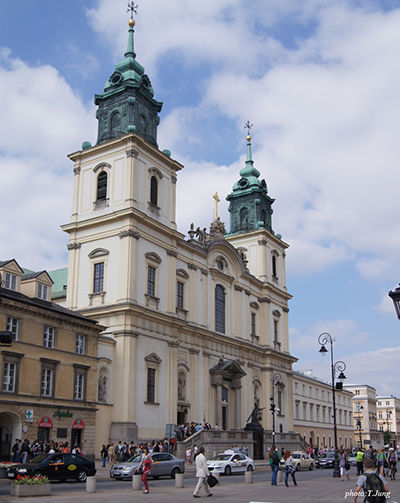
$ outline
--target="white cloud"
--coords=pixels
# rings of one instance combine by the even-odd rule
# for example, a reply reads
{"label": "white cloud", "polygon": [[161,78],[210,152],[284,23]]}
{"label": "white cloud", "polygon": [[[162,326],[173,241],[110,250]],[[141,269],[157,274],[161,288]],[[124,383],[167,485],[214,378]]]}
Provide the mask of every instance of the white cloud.
{"label": "white cloud", "polygon": [[59,267],[65,265],[67,236],[59,228],[60,224],[68,222],[70,218],[73,176],[72,162],[67,159],[67,153],[78,150],[83,140],[94,136],[95,128],[93,106],[87,107],[81,102],[56,69],[48,65],[30,66],[21,60],[13,58],[10,50],[2,49],[0,53],[0,107],[3,119],[0,123],[0,167],[3,217],[0,223],[0,232],[3,237],[0,246],[0,259],[14,258],[24,267],[35,269]]}

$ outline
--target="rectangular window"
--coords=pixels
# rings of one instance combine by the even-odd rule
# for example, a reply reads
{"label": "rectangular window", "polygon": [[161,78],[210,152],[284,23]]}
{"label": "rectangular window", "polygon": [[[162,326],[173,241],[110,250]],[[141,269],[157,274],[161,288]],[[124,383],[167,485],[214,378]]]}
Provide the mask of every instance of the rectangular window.
{"label": "rectangular window", "polygon": [[3,392],[7,392],[14,393],[16,388],[16,369],[17,365],[16,363],[8,362],[7,362],[8,361],[4,362],[3,373],[3,386],[2,388]]}
{"label": "rectangular window", "polygon": [[320,419],[320,408],[318,405],[316,408],[316,419],[319,423]]}
{"label": "rectangular window", "polygon": [[4,287],[7,289],[16,291],[17,287],[17,276],[13,274],[6,272],[5,275],[5,280]]}
{"label": "rectangular window", "polygon": [[310,416],[310,420],[313,421],[313,406],[314,405],[310,404],[310,408],[309,410]]}
{"label": "rectangular window", "polygon": [[294,386],[295,386],[295,392],[297,395],[298,391],[298,383],[296,382]]}
{"label": "rectangular window", "polygon": [[251,335],[256,335],[256,315],[255,313],[251,313]]}
{"label": "rectangular window", "polygon": [[74,399],[77,400],[84,400],[84,393],[85,379],[85,375],[80,373],[76,373],[75,375],[74,394]]}
{"label": "rectangular window", "polygon": [[38,286],[38,292],[37,296],[38,298],[43,300],[47,300],[48,292],[48,287],[45,285],[39,283]]}
{"label": "rectangular window", "polygon": [[360,395],[360,390],[355,390],[355,395]]}
{"label": "rectangular window", "polygon": [[382,412],[379,412],[378,415],[378,419],[383,419],[383,416]]}
{"label": "rectangular window", "polygon": [[44,347],[51,348],[55,347],[54,346],[54,328],[45,326],[44,329]]}
{"label": "rectangular window", "polygon": [[322,414],[322,419],[324,423],[326,421],[325,410],[323,407]]}
{"label": "rectangular window", "polygon": [[387,412],[386,415],[386,419],[391,419],[391,412]]}
{"label": "rectangular window", "polygon": [[177,308],[182,309],[183,309],[184,303],[184,285],[183,283],[178,281],[177,284]]}
{"label": "rectangular window", "polygon": [[278,390],[277,395],[277,401],[278,415],[283,415],[282,404],[282,392]]}
{"label": "rectangular window", "polygon": [[48,368],[43,368],[42,371],[42,376],[41,395],[43,396],[50,397],[52,396],[53,380],[53,370]]}
{"label": "rectangular window", "polygon": [[147,374],[147,402],[151,403],[155,403],[155,378],[156,370],[151,368],[148,368]]}
{"label": "rectangular window", "polygon": [[76,339],[76,353],[82,355],[85,353],[85,336],[83,335],[77,334]]}
{"label": "rectangular window", "polygon": [[94,265],[94,280],[93,291],[94,293],[98,293],[103,292],[104,284],[104,262],[102,262]]}
{"label": "rectangular window", "polygon": [[295,419],[299,419],[299,404],[297,401],[295,404]]}
{"label": "rectangular window", "polygon": [[148,270],[147,289],[147,294],[150,296],[155,297],[155,280],[156,270],[154,267],[148,266]]}
{"label": "rectangular window", "polygon": [[386,401],[386,405],[390,405],[390,402],[388,401]]}
{"label": "rectangular window", "polygon": [[381,401],[378,401],[377,405],[380,406],[382,405]]}
{"label": "rectangular window", "polygon": [[312,395],[312,387],[309,387],[309,397],[313,396]]}
{"label": "rectangular window", "polygon": [[18,339],[18,334],[19,320],[15,318],[9,317],[7,319],[7,331],[10,331],[12,334],[12,339],[13,341],[17,341]]}

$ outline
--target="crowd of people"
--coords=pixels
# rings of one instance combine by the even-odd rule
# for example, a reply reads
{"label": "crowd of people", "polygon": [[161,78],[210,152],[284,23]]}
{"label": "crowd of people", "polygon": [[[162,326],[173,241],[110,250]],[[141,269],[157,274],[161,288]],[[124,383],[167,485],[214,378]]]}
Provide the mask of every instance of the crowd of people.
{"label": "crowd of people", "polygon": [[28,438],[22,441],[22,439],[16,439],[12,447],[13,462],[18,463],[26,463],[31,459],[41,454],[68,453],[83,455],[79,445],[74,446],[71,451],[68,441],[64,442],[48,441],[45,442],[37,440],[31,443]]}
{"label": "crowd of people", "polygon": [[[177,441],[181,441],[188,438],[199,431],[211,429],[211,424],[204,420],[202,424],[193,421],[182,424],[180,424],[175,432]],[[219,428],[216,423],[214,429],[218,430]]]}
{"label": "crowd of people", "polygon": [[175,448],[175,440],[166,438],[158,441],[154,440],[150,443],[136,444],[133,440],[129,443],[120,441],[114,445],[113,441],[103,445],[100,454],[102,462],[102,467],[106,467],[106,464],[112,465],[116,462],[123,462],[135,455],[142,454],[144,449],[148,449],[149,453],[152,454],[156,452],[172,452]]}

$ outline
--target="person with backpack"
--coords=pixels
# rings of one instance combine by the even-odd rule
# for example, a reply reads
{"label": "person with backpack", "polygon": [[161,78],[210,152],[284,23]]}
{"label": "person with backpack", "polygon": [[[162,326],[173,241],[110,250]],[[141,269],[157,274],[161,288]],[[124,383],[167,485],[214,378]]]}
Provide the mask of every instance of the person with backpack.
{"label": "person with backpack", "polygon": [[388,454],[388,473],[390,473],[390,477],[392,481],[393,480],[395,479],[396,466],[398,459],[396,452],[395,453],[394,448],[390,448]]}
{"label": "person with backpack", "polygon": [[279,468],[280,462],[280,458],[279,453],[277,448],[274,444],[269,452],[269,457],[270,465],[272,472],[271,485],[276,486],[277,484],[277,475]]}
{"label": "person with backpack", "polygon": [[386,497],[389,493],[383,476],[375,472],[373,460],[370,458],[365,458],[364,463],[365,473],[358,478],[357,485],[354,495],[353,503],[357,502],[358,495],[364,495],[365,499],[362,501],[369,503],[386,503],[387,499]]}

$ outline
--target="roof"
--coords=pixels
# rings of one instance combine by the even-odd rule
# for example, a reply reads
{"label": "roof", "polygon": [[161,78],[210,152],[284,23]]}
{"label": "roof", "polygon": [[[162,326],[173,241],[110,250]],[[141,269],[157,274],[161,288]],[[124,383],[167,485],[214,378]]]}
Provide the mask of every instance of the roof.
{"label": "roof", "polygon": [[67,282],[68,272],[68,266],[63,268],[58,269],[51,271],[47,271],[54,284],[52,288],[52,299],[58,299],[66,297]]}
{"label": "roof", "polygon": [[55,314],[62,316],[67,316],[83,322],[89,323],[95,325],[99,323],[94,320],[84,316],[76,312],[63,307],[56,303],[47,301],[34,297],[32,298],[25,295],[20,292],[15,291],[6,289],[1,289],[1,298],[23,303],[23,304],[53,312]]}

